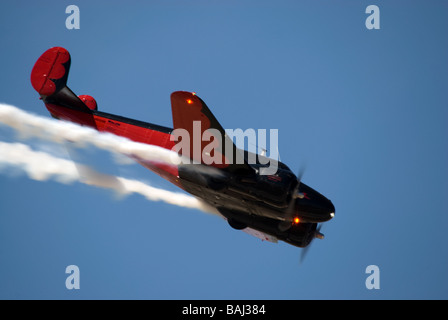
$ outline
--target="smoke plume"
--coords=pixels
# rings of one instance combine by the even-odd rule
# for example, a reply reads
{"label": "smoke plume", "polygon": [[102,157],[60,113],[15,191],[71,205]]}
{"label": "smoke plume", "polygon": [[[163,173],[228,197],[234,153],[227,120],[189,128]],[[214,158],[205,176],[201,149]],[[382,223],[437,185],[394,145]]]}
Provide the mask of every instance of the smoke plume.
{"label": "smoke plume", "polygon": [[[48,152],[34,150],[28,145],[21,143],[9,143],[0,141],[0,168],[10,167],[17,168],[23,171],[32,179],[40,181],[46,181],[50,179],[63,183],[80,182],[84,184],[109,189],[123,195],[135,193],[143,196],[150,201],[161,201],[182,207],[198,209],[205,212],[217,214],[216,210],[195,197],[183,193],[173,192],[151,186],[141,181],[101,173],[88,166],[55,156]],[[68,140],[79,147],[93,146],[117,154],[130,156],[147,161],[161,162],[175,165],[179,160],[178,153],[155,146],[139,143],[108,133],[101,133],[93,129],[67,122],[59,121],[31,114],[10,105],[0,104],[0,123],[11,127],[23,138],[37,138],[61,144],[65,144]]]}

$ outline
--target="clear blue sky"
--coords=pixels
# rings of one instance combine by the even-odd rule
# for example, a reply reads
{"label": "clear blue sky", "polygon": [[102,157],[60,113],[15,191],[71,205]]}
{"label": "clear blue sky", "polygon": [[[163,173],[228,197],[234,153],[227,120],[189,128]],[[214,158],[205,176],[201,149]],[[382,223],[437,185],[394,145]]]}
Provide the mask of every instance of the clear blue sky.
{"label": "clear blue sky", "polygon": [[[33,181],[23,174],[0,172],[0,298],[76,299],[109,298],[166,299],[448,299],[448,255],[446,235],[448,224],[447,126],[448,114],[448,4],[443,1],[140,1],[5,1],[0,2],[0,100],[40,115],[49,115],[29,82],[30,71],[38,56],[51,46],[63,46],[71,52],[72,62],[68,85],[78,94],[94,95],[101,110],[166,126],[172,126],[169,93],[178,90],[196,91],[225,128],[252,128],[279,129],[280,159],[295,171],[305,162],[304,182],[326,195],[336,206],[336,217],[322,227],[326,240],[314,242],[303,265],[299,265],[300,249],[283,243],[269,244],[230,228],[223,220],[196,211],[148,201],[137,195],[118,200],[111,192],[83,185]],[[177,190],[154,174],[137,166],[118,167],[107,153],[88,149],[83,158],[105,172],[141,178],[156,186]],[[81,290],[65,289],[65,267],[74,264],[81,269]],[[65,28],[66,6],[77,4],[81,13],[80,30],[69,30]],[[380,30],[365,29],[365,8],[372,3],[380,8]],[[374,264],[380,268],[380,290],[366,290],[366,266]],[[0,141],[18,140],[10,131],[0,128]]]}

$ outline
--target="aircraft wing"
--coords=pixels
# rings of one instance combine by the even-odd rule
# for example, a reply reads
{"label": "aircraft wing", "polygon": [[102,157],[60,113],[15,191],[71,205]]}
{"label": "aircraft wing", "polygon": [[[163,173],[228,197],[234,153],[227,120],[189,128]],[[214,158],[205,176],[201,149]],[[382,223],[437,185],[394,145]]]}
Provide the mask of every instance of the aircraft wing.
{"label": "aircraft wing", "polygon": [[250,174],[254,172],[253,168],[248,165],[244,158],[243,152],[235,146],[232,140],[226,135],[225,131],[208,108],[204,101],[194,93],[182,91],[178,91],[171,94],[171,100],[174,132],[171,134],[179,137],[176,151],[180,154],[199,163],[212,166],[233,173]]}

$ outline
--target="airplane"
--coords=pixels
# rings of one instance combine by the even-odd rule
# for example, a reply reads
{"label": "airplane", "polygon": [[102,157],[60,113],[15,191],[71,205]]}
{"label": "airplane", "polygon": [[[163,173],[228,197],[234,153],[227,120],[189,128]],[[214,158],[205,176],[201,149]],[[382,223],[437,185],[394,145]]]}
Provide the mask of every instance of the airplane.
{"label": "airplane", "polygon": [[[53,118],[68,121],[127,138],[133,141],[161,147],[170,150],[174,150],[177,137],[172,136],[177,129],[181,129],[193,136],[199,125],[201,136],[207,131],[211,132],[216,142],[213,157],[222,160],[213,162],[203,158],[205,152],[200,152],[199,160],[193,149],[204,151],[207,145],[204,141],[196,145],[191,140],[187,146],[177,151],[179,155],[186,156],[195,161],[176,165],[148,161],[134,157],[138,163],[213,207],[224,217],[232,228],[242,230],[263,240],[274,242],[280,240],[297,247],[307,248],[314,238],[324,239],[324,235],[320,231],[322,224],[335,216],[335,208],[332,202],[324,196],[301,181],[302,175],[301,171],[297,176],[282,162],[253,153],[237,148],[205,103],[195,92],[177,91],[170,94],[173,120],[173,128],[166,127],[99,111],[95,99],[88,95],[77,95],[66,86],[71,60],[69,52],[61,47],[53,47],[44,52],[35,63],[31,73],[31,83]],[[277,165],[275,174],[262,174],[268,163]],[[196,168],[205,166],[215,168],[219,174]],[[248,162],[248,158],[256,160]]]}

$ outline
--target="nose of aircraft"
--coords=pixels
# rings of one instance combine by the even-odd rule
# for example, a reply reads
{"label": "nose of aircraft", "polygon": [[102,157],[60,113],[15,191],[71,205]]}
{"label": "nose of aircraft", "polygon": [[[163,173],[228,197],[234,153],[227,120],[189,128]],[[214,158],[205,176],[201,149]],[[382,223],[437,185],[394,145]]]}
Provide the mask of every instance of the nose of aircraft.
{"label": "nose of aircraft", "polygon": [[303,184],[302,189],[306,196],[306,197],[299,202],[298,210],[303,217],[310,222],[324,222],[332,219],[335,215],[335,207],[332,201],[313,189]]}
{"label": "nose of aircraft", "polygon": [[316,203],[316,214],[317,212],[319,217],[322,221],[322,222],[330,220],[334,217],[335,213],[335,208],[332,202],[328,199],[322,196],[322,198],[317,205]]}
{"label": "nose of aircraft", "polygon": [[323,222],[330,220],[334,217],[335,213],[335,208],[332,202],[328,199],[323,196],[321,196],[321,197],[314,205],[314,209],[316,214],[316,218],[319,219]]}
{"label": "nose of aircraft", "polygon": [[332,202],[330,201],[332,200],[328,200],[327,208],[328,214],[330,218],[328,219],[332,219],[335,215],[335,208]]}

